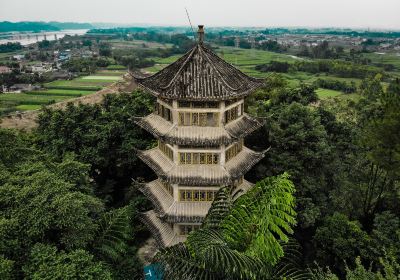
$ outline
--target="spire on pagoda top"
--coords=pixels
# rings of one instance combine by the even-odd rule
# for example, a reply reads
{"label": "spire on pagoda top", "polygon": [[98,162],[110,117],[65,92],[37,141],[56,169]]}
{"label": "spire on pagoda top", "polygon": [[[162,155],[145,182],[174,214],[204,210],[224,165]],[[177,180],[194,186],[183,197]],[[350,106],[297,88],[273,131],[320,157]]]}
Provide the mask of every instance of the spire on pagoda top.
{"label": "spire on pagoda top", "polygon": [[141,77],[135,76],[137,84],[157,97],[172,99],[180,99],[196,101],[213,101],[233,99],[246,96],[263,85],[263,80],[254,78],[248,76],[216,55],[212,50],[205,46],[204,41],[204,27],[199,24],[198,37],[198,41],[196,45],[179,59],[152,76],[146,77]]}

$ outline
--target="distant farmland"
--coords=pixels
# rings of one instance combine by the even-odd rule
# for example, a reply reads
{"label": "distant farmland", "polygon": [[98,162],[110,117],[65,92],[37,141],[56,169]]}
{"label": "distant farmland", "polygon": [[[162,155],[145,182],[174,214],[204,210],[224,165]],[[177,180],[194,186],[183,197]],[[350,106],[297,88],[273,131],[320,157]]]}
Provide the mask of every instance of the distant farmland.
{"label": "distant farmland", "polygon": [[102,70],[92,75],[81,77],[71,80],[58,80],[44,84],[44,89],[22,93],[8,93],[0,94],[0,115],[3,115],[17,111],[35,110],[41,108],[41,106],[55,103],[70,99],[92,94],[113,83],[121,79],[123,74],[126,73],[125,70]]}

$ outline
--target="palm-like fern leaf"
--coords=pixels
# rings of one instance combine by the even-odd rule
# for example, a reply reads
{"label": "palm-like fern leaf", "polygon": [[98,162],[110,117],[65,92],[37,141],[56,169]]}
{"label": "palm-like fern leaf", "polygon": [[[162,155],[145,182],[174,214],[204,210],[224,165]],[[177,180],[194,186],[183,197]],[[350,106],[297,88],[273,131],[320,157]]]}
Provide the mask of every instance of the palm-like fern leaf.
{"label": "palm-like fern leaf", "polygon": [[253,258],[230,248],[225,241],[221,233],[214,229],[210,229],[204,228],[190,234],[187,241],[187,245],[193,256],[195,256],[201,266],[207,268],[217,274],[218,273],[224,275],[223,279],[227,279],[229,277],[233,279],[256,279],[263,265],[263,264],[259,259]]}
{"label": "palm-like fern leaf", "polygon": [[198,279],[211,280],[218,279],[215,273],[213,273],[203,266],[201,264],[198,260],[195,259],[189,251],[186,245],[180,242],[179,244],[166,248],[160,251],[155,257],[155,261],[161,265],[163,269],[163,278],[167,280],[169,279],[174,280],[186,279],[191,280]]}
{"label": "palm-like fern leaf", "polygon": [[212,228],[216,229],[219,228],[221,221],[228,215],[233,203],[229,187],[224,187],[219,190],[216,194],[213,202],[206,216],[202,226],[204,228]]}
{"label": "palm-like fern leaf", "polygon": [[258,257],[268,263],[275,264],[279,258],[283,256],[283,250],[280,242],[288,242],[288,234],[293,232],[291,228],[295,223],[294,199],[293,195],[294,189],[293,183],[289,180],[287,173],[276,177],[267,178],[257,183],[253,188],[240,198],[236,200],[229,214],[224,220],[221,225],[225,239],[231,246],[239,251],[243,251],[250,256]]}
{"label": "palm-like fern leaf", "polygon": [[124,253],[126,249],[126,241],[129,237],[130,229],[130,220],[128,207],[123,207],[123,208],[112,210],[104,214],[101,220],[93,248],[94,248],[95,252],[105,259],[114,261]]}

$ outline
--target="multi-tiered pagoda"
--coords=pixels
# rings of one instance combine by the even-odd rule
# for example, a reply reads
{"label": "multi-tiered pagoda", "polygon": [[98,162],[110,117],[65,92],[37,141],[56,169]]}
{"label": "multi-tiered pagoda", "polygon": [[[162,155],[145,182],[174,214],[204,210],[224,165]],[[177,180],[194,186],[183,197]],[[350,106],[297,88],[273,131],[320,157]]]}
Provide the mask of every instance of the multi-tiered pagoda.
{"label": "multi-tiered pagoda", "polygon": [[203,26],[199,26],[198,43],[188,52],[179,59],[154,75],[144,78],[136,78],[138,85],[157,97],[155,112],[145,117],[136,119],[137,124],[154,135],[158,140],[158,147],[148,150],[138,152],[138,156],[155,171],[159,178],[143,186],[141,190],[154,203],[155,209],[144,213],[143,218],[161,247],[169,246],[184,240],[189,232],[199,227],[210,207],[216,192],[223,186],[232,186],[234,197],[238,197],[253,185],[242,177],[255,164],[265,155],[251,150],[243,145],[244,137],[263,125],[263,121],[247,115],[244,111],[244,98],[263,84],[260,80],[249,77],[220,58],[203,44],[204,33]]}

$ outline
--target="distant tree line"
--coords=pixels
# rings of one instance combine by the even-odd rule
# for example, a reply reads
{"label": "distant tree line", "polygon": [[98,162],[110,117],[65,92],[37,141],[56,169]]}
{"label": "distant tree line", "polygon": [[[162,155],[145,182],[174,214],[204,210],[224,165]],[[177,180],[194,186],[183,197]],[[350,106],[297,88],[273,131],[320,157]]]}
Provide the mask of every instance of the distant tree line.
{"label": "distant tree line", "polygon": [[15,43],[9,42],[5,44],[0,44],[0,53],[12,52],[15,51],[23,49],[22,48],[22,46],[19,42]]}
{"label": "distant tree line", "polygon": [[255,69],[264,72],[271,72],[286,73],[292,71],[299,71],[306,72],[314,74],[323,73],[327,73],[335,76],[347,78],[358,78],[362,79],[368,77],[372,77],[379,74],[386,78],[390,76],[380,68],[374,66],[364,65],[342,60],[321,59],[319,60],[307,60],[297,61],[293,63],[277,61],[272,61],[266,64],[261,64],[256,66]]}

